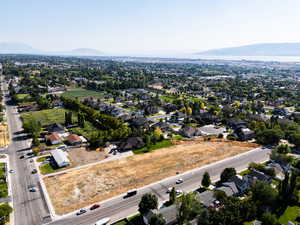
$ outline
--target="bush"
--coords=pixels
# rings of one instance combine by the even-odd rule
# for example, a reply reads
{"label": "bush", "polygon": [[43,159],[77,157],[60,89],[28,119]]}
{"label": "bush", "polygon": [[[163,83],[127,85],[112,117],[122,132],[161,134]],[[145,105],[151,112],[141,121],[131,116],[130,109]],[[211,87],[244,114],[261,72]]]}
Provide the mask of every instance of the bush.
{"label": "bush", "polygon": [[219,138],[223,138],[224,136],[222,133],[218,134],[217,138],[218,137]]}
{"label": "bush", "polygon": [[277,219],[275,215],[273,214],[268,213],[264,213],[262,216],[261,220],[263,225],[276,225],[277,223]]}

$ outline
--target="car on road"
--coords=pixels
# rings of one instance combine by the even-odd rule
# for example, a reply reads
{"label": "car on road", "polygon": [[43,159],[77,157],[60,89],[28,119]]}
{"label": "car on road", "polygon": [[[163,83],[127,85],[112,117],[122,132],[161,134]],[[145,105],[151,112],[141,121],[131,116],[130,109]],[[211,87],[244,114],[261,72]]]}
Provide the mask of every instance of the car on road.
{"label": "car on road", "polygon": [[111,219],[107,217],[105,218],[104,218],[96,222],[95,225],[106,225],[110,220]]}
{"label": "car on road", "polygon": [[84,209],[80,209],[76,214],[78,216],[83,214],[87,212],[88,211]]}
{"label": "car on road", "polygon": [[15,170],[11,169],[10,168],[9,173],[14,173],[14,171]]}
{"label": "car on road", "polygon": [[183,183],[183,179],[181,178],[177,180],[176,179],[176,184],[180,184]]}
{"label": "car on road", "polygon": [[183,191],[181,190],[176,190],[176,195],[178,196],[183,194]]}
{"label": "car on road", "polygon": [[133,196],[137,194],[137,190],[136,189],[128,191],[126,195],[123,197],[125,198]]}
{"label": "car on road", "polygon": [[36,188],[33,187],[28,190],[31,192],[36,192]]}
{"label": "car on road", "polygon": [[25,158],[25,157],[26,156],[22,155],[18,158],[22,159]]}
{"label": "car on road", "polygon": [[100,207],[100,204],[93,204],[95,205],[91,206],[90,210],[94,210]]}
{"label": "car on road", "polygon": [[31,173],[33,174],[37,173],[37,170],[35,169],[33,169]]}

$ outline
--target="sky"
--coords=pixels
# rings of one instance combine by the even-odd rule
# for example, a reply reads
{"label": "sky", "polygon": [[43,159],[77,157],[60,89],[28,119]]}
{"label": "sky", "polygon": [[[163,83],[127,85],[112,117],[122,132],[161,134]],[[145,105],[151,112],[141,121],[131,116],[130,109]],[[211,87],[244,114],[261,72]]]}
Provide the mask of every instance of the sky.
{"label": "sky", "polygon": [[93,48],[103,52],[114,53],[123,53],[165,51],[198,51],[257,43],[280,42],[300,42],[300,0],[294,0],[153,0],[12,0],[2,0],[0,8],[0,42],[20,42],[28,44],[38,49],[49,51],[63,51],[78,48]]}

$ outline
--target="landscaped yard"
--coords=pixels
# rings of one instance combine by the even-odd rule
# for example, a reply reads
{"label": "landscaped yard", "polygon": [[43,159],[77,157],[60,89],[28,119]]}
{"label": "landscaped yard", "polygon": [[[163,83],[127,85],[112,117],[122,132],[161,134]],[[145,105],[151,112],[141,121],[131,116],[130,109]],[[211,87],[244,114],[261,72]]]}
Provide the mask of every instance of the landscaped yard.
{"label": "landscaped yard", "polygon": [[16,97],[17,97],[17,101],[20,103],[32,103],[33,101],[32,97],[28,94],[17,94]]}
{"label": "landscaped yard", "polygon": [[283,215],[278,219],[279,223],[286,225],[288,225],[288,221],[295,222],[296,222],[295,219],[299,216],[300,208],[299,206],[289,206],[285,211]]}
{"label": "landscaped yard", "polygon": [[0,198],[7,197],[8,195],[8,186],[6,182],[5,166],[5,163],[0,163],[0,177],[1,181],[0,186]]}
{"label": "landscaped yard", "polygon": [[259,146],[252,143],[244,143],[217,139],[210,141],[203,141],[203,139],[196,139],[187,141],[176,141],[173,146],[156,150],[150,153],[136,155],[118,160],[95,165],[68,172],[58,175],[44,178],[47,189],[57,214],[64,214],[96,202],[101,201],[126,192],[131,189],[138,188],[157,181],[176,174],[179,170],[180,173],[241,153]]}
{"label": "landscaped yard", "polygon": [[46,174],[56,172],[56,170],[49,164],[44,164],[39,167],[41,174]]}
{"label": "landscaped yard", "polygon": [[[55,108],[53,109],[48,109],[39,111],[23,113],[22,112],[21,116],[23,120],[24,121],[33,119],[37,120],[41,122],[42,126],[46,126],[52,123],[58,122],[59,123],[64,124],[65,120],[65,113],[67,110],[60,108]],[[77,121],[77,117],[74,112],[73,115],[73,121],[75,122]]]}
{"label": "landscaped yard", "polygon": [[133,150],[134,154],[140,154],[150,152],[157,149],[169,147],[173,145],[173,143],[169,140],[162,140],[164,141],[156,142],[158,143],[152,145],[148,147],[140,148],[142,149]]}
{"label": "landscaped yard", "polygon": [[103,96],[103,93],[91,90],[84,89],[78,88],[79,89],[75,89],[69,90],[63,93],[62,96],[70,98],[74,98],[78,97],[79,98],[83,98],[90,97],[99,98]]}

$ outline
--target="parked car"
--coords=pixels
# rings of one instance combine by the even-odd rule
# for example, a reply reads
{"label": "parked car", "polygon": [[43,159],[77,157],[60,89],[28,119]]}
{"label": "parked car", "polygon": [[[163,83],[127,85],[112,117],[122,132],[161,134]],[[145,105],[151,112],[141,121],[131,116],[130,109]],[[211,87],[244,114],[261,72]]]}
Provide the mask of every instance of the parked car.
{"label": "parked car", "polygon": [[30,162],[31,164],[33,161],[33,159],[31,159]]}
{"label": "parked car", "polygon": [[22,155],[18,158],[22,159],[26,156]]}
{"label": "parked car", "polygon": [[100,205],[98,204],[94,204],[90,209],[90,210],[94,210],[100,207]]}
{"label": "parked car", "polygon": [[183,183],[183,179],[181,178],[177,180],[176,183],[176,184],[180,184]]}
{"label": "parked car", "polygon": [[15,170],[11,169],[10,168],[9,173],[14,173],[14,171]]}
{"label": "parked car", "polygon": [[33,174],[37,173],[37,170],[35,169],[33,169],[31,173]]}
{"label": "parked car", "polygon": [[84,209],[80,209],[76,214],[78,216],[83,214],[87,212],[88,211]]}
{"label": "parked car", "polygon": [[166,193],[170,193],[172,191],[173,187],[172,187],[168,188],[168,189]]}

